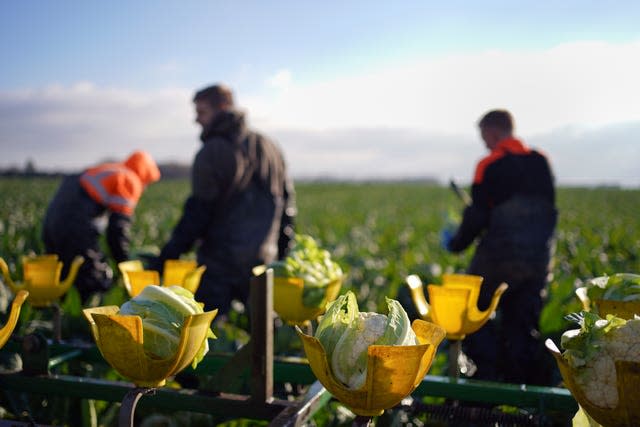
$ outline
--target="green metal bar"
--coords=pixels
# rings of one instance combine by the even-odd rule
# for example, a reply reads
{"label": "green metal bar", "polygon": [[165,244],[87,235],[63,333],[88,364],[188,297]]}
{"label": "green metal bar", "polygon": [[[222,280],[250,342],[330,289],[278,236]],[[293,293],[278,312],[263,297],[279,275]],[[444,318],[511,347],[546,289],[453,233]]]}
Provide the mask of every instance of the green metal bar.
{"label": "green metal bar", "polygon": [[[298,384],[311,384],[317,380],[311,370],[306,359],[298,357],[282,357],[274,356],[274,380],[279,383],[290,382]],[[55,354],[50,359],[55,361],[55,366],[65,361],[61,359],[55,359],[67,353],[71,353],[75,358],[88,363],[96,363],[107,364],[96,345],[82,344],[71,344],[62,342],[57,344],[53,343],[49,346],[51,354]],[[217,353],[209,352],[199,364],[197,370],[193,370],[188,367],[185,371],[203,375],[213,375],[229,363],[236,353]],[[0,350],[17,353],[21,351],[19,344],[9,342]]]}
{"label": "green metal bar", "polygon": [[[274,356],[274,381],[277,383],[283,383],[288,382],[305,385],[314,383],[316,379],[311,370],[306,359],[297,357],[280,357]],[[198,369],[190,372],[203,375],[213,375],[228,364],[231,359],[234,355],[233,353],[208,353],[205,357],[198,365]]]}
{"label": "green metal bar", "polygon": [[[210,414],[222,414],[234,418],[247,418],[267,420],[273,419],[282,411],[295,403],[277,399],[268,403],[252,402],[248,396],[227,394],[205,395],[194,390],[159,388],[153,396],[145,396],[137,406],[142,407],[161,408],[167,410],[196,412]],[[134,388],[134,384],[62,375],[38,376],[29,377],[18,374],[5,374],[0,376],[0,388],[4,390],[12,390],[37,394],[59,394],[64,396],[115,402],[121,402],[126,394]]]}
{"label": "green metal bar", "polygon": [[461,379],[447,377],[427,375],[413,394],[419,396],[427,396],[442,397],[464,401],[471,401],[488,403],[503,404],[521,407],[536,408],[541,411],[550,411],[575,412],[578,404],[568,390],[564,388],[500,383]]}
{"label": "green metal bar", "polygon": [[290,382],[296,384],[311,384],[317,381],[317,380],[310,367],[307,360],[300,358],[289,357],[287,358],[274,358],[274,380],[279,383]]}
{"label": "green metal bar", "polygon": [[83,350],[77,349],[76,350],[72,350],[53,357],[50,357],[48,363],[49,369],[51,369],[58,365],[59,365],[65,362],[76,358],[83,354]]}
{"label": "green metal bar", "polygon": [[[545,387],[480,381],[427,375],[412,395],[417,396],[425,396],[440,397],[459,400],[512,405],[522,407],[535,408],[541,411],[552,411],[575,412],[577,404],[567,389],[555,387]],[[278,383],[313,384],[316,380],[311,370],[306,359],[297,357],[274,357],[274,381]],[[51,354],[58,354],[80,350],[82,354],[74,356],[84,361],[91,361],[101,363],[106,363],[95,346],[91,345],[80,346],[60,343],[51,345]],[[197,375],[212,375],[228,363],[234,354],[209,353],[193,372]],[[51,358],[55,363],[62,362],[62,357],[70,357],[70,354],[66,356],[58,356]],[[49,389],[45,388],[26,390],[33,392]],[[118,399],[98,399],[102,400],[120,400]],[[2,351],[7,349],[8,343]]]}
{"label": "green metal bar", "polygon": [[[73,351],[80,351],[80,355],[78,357],[83,361],[90,363],[106,363],[97,346],[91,343],[72,343],[74,344],[63,342],[57,343],[49,341],[48,345],[50,354],[56,355]],[[4,352],[21,353],[22,349],[20,343],[15,341],[8,341],[0,351]]]}

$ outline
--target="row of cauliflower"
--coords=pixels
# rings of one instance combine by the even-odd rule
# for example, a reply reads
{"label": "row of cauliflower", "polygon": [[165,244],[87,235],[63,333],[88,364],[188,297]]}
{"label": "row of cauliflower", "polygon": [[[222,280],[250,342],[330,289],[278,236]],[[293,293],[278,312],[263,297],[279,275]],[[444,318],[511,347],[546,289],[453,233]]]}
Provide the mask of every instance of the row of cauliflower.
{"label": "row of cauliflower", "polygon": [[[640,361],[640,320],[630,311],[620,312],[624,306],[637,301],[640,306],[640,275],[622,273],[590,279],[576,292],[586,310],[568,317],[578,323],[579,328],[566,331],[560,340],[564,359],[575,373],[574,377],[588,399],[599,406],[613,409],[618,403],[615,366],[615,360]],[[347,387],[357,389],[363,385],[366,374],[366,357],[368,345],[413,345],[418,343],[405,310],[396,300],[388,299],[388,314],[360,312],[354,294],[349,292],[328,304],[327,311],[319,323],[315,334],[325,348],[334,375]],[[178,287],[161,288],[153,287],[121,308],[121,314],[137,314],[142,317],[145,330],[145,349],[157,357],[166,357],[178,343],[180,316],[198,312],[199,305],[193,303],[193,295]],[[277,276],[304,278],[304,306],[325,304],[323,287],[342,276],[342,270],[331,258],[329,252],[320,248],[315,240],[308,236],[298,236],[289,257],[270,266]],[[608,307],[600,308],[596,301],[618,301],[617,312],[612,314]],[[164,303],[171,292],[180,303],[167,304],[183,310],[169,310]],[[193,363],[194,368],[206,351],[206,340]]]}
{"label": "row of cauliflower", "polygon": [[[332,260],[328,251],[321,248],[311,236],[299,235],[287,258],[269,266],[277,277],[300,279],[303,284],[302,299],[303,305],[325,313],[320,319],[314,335],[322,345],[332,376],[348,389],[357,390],[364,386],[367,375],[368,348],[372,345],[401,346],[414,346],[420,344],[405,310],[398,301],[387,299],[388,310],[386,314],[359,312],[355,294],[348,292],[332,301],[339,288],[328,298],[326,289],[329,284],[341,280],[343,273],[339,265]],[[584,311],[567,316],[578,324],[579,328],[566,331],[561,338],[562,351],[558,363],[566,383],[581,404],[596,411],[621,407],[616,374],[616,361],[640,362],[640,319],[635,314],[640,306],[640,275],[622,273],[588,280],[576,293],[583,303]],[[202,305],[195,301],[193,293],[181,286],[146,286],[140,293],[120,307],[119,315],[137,315],[142,319],[144,352],[153,359],[168,359],[174,354],[180,342],[183,323],[187,317],[203,313]],[[208,340],[204,339],[191,364],[194,369],[208,351]],[[209,328],[205,338],[216,338]],[[602,420],[602,415],[597,414],[594,418]]]}

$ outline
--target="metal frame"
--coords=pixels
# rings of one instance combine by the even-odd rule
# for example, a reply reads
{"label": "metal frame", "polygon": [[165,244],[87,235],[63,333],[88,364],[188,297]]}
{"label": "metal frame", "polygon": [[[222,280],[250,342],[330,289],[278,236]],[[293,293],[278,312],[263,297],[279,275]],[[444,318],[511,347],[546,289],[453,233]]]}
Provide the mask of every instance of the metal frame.
{"label": "metal frame", "polygon": [[[261,275],[252,278],[250,285],[251,337],[250,342],[233,355],[225,359],[214,375],[214,381],[223,388],[250,368],[249,395],[227,393],[221,390],[213,392],[201,390],[156,388],[139,388],[129,383],[50,374],[51,368],[67,361],[84,356],[104,362],[94,346],[75,347],[61,343],[57,338],[51,344],[40,334],[29,335],[19,340],[23,363],[23,370],[16,373],[0,374],[0,385],[3,390],[12,390],[41,395],[43,390],[48,394],[60,394],[78,398],[122,402],[119,415],[119,426],[124,427],[133,426],[135,411],[138,405],[213,414],[217,413],[232,417],[274,420],[276,426],[299,426],[331,398],[329,394],[317,381],[299,401],[292,402],[273,397],[274,371],[273,338],[273,274],[271,269]],[[52,350],[57,348],[63,351],[51,357]]]}
{"label": "metal frame", "polygon": [[[160,388],[154,389],[137,388],[131,383],[73,376],[49,374],[52,368],[73,359],[99,363],[105,363],[96,346],[88,344],[75,344],[48,341],[39,335],[28,336],[7,344],[4,350],[21,351],[23,358],[23,370],[16,373],[0,374],[0,389],[35,394],[61,394],[75,398],[121,402],[120,426],[132,426],[134,411],[139,406],[213,414],[222,414],[231,417],[271,420],[273,426],[300,426],[332,398],[315,378],[305,358],[273,357],[273,283],[272,270],[252,279],[250,300],[251,316],[251,341],[234,354],[209,354],[199,365],[197,373],[204,375],[213,375],[214,383],[221,385],[219,390],[204,390]],[[573,414],[578,406],[567,389],[486,382],[427,375],[414,392],[413,396],[428,396],[483,403],[504,404],[533,409],[541,413],[554,412]],[[306,394],[294,402],[273,397],[274,380],[280,383],[288,382],[310,386]],[[250,369],[249,394],[238,394],[226,387],[243,374]],[[356,420],[358,425],[366,425],[367,419]]]}

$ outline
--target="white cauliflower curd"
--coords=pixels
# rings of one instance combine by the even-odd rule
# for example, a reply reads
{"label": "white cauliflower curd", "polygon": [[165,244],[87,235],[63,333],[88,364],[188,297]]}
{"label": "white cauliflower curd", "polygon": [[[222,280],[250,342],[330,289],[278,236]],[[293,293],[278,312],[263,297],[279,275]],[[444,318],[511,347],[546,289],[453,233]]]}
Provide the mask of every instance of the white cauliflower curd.
{"label": "white cauliflower curd", "polygon": [[604,320],[595,314],[584,311],[572,318],[579,319],[581,328],[567,331],[562,335],[561,346],[564,351],[563,356],[574,372],[574,378],[588,400],[596,406],[614,408],[618,405],[618,395],[616,381],[615,361],[629,361],[640,362],[640,318],[626,320],[609,314]]}

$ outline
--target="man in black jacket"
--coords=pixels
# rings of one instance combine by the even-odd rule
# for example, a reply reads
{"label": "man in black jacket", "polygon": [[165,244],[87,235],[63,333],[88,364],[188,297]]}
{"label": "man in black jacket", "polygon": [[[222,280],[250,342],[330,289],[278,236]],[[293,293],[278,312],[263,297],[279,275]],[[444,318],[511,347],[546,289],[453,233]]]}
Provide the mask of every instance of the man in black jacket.
{"label": "man in black jacket", "polygon": [[540,348],[538,322],[543,303],[542,294],[547,282],[557,216],[553,175],[549,163],[543,154],[530,148],[513,136],[513,121],[509,111],[495,109],[483,116],[479,123],[481,135],[490,153],[477,164],[472,187],[472,203],[465,208],[462,222],[455,235],[445,245],[451,252],[461,252],[476,239],[480,239],[467,273],[484,277],[478,304],[481,309],[486,309],[496,288],[505,281],[510,287],[500,301],[497,318],[464,340],[465,353],[476,363],[478,369],[474,378],[534,384],[540,381],[532,368]]}
{"label": "man in black jacket", "polygon": [[218,308],[221,315],[229,310],[232,299],[247,303],[252,266],[269,263],[285,255],[289,242],[293,235],[293,222],[296,212],[293,186],[287,175],[283,157],[277,146],[265,136],[247,129],[244,114],[234,108],[233,93],[225,85],[214,85],[198,91],[194,98],[197,122],[203,128],[200,137],[203,144],[195,158],[192,169],[192,192],[185,203],[182,216],[159,256],[152,264],[152,268],[160,270],[165,259],[176,259],[196,246],[198,263],[205,265],[206,269],[196,295],[196,300],[204,303],[207,310]]}

